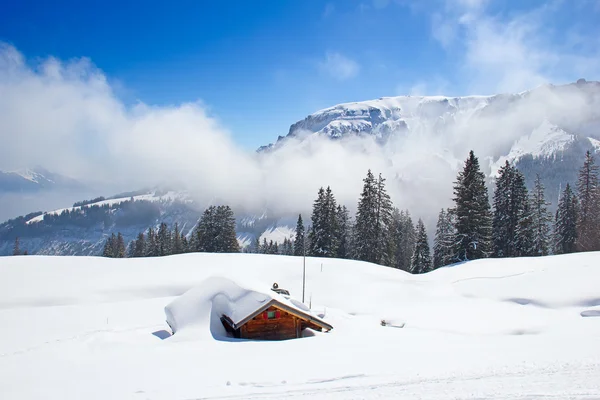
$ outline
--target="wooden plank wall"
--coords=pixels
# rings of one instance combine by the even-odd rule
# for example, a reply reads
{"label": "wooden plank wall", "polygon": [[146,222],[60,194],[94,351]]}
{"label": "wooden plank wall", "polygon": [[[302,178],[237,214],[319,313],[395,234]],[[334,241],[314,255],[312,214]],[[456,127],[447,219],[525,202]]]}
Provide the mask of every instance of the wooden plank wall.
{"label": "wooden plank wall", "polygon": [[272,319],[264,319],[262,313],[258,315],[241,327],[241,337],[249,339],[270,340],[282,340],[300,337],[301,331],[301,322],[296,316],[272,306],[267,311],[280,311],[280,318]]}

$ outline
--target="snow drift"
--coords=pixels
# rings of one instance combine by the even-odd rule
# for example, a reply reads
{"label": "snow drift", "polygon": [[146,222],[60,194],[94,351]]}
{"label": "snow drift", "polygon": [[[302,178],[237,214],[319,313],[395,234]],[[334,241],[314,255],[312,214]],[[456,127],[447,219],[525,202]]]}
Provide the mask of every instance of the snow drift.
{"label": "snow drift", "polygon": [[221,322],[221,316],[226,315],[236,324],[258,309],[264,306],[272,300],[276,300],[285,305],[302,313],[315,316],[306,305],[297,300],[290,297],[281,295],[263,286],[263,291],[260,284],[254,284],[252,290],[249,285],[243,286],[230,279],[219,277],[210,277],[198,286],[188,291],[165,307],[166,320],[173,333],[177,333],[180,338],[183,333],[192,337],[206,337],[209,331],[214,339],[223,339],[228,336]]}
{"label": "snow drift", "polygon": [[[297,341],[220,341],[225,333],[215,317],[220,310],[242,314],[244,305],[264,300],[256,294],[276,282],[297,297],[302,291],[302,258],[247,254],[192,254],[150,259],[108,259],[88,257],[0,257],[0,373],[0,397],[24,399],[65,399],[148,398],[152,399],[233,398],[409,398],[448,399],[600,398],[600,291],[600,252],[548,257],[480,260],[442,269],[419,276],[359,261],[307,258],[306,301],[335,328],[332,332]],[[177,333],[166,340],[165,310]]]}

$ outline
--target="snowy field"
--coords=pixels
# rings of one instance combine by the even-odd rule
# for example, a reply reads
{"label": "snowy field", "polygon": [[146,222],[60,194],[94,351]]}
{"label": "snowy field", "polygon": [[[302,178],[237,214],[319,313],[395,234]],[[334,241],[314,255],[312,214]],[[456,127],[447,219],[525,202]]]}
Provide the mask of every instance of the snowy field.
{"label": "snowy field", "polygon": [[283,342],[225,340],[212,332],[206,315],[200,315],[199,326],[168,337],[164,307],[192,287],[219,276],[268,291],[274,281],[300,299],[301,293],[302,258],[245,254],[227,255],[195,254],[149,259],[113,259],[74,257],[0,257],[0,399],[253,399],[274,398],[353,399],[399,398],[448,399],[600,399],[600,252],[539,258],[476,261],[418,276],[361,262],[307,258],[306,302],[334,328],[331,332]]}

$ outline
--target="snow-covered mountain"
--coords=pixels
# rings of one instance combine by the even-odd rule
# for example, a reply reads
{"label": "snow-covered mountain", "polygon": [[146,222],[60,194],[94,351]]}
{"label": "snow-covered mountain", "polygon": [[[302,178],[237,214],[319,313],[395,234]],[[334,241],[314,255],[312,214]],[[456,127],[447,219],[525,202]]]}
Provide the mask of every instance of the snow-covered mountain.
{"label": "snow-covered mountain", "polygon": [[[600,155],[600,82],[589,82],[581,79],[577,82],[564,85],[544,85],[521,93],[458,97],[434,96],[409,96],[387,97],[366,101],[341,104],[318,111],[291,125],[287,135],[279,137],[276,142],[259,148],[258,153],[264,157],[272,156],[288,147],[307,145],[303,152],[310,152],[312,144],[324,139],[336,140],[342,146],[355,146],[356,138],[374,139],[382,151],[373,152],[372,156],[383,160],[390,166],[386,177],[396,180],[401,192],[421,193],[431,191],[432,187],[449,180],[448,173],[454,176],[470,149],[474,149],[491,184],[499,166],[508,160],[524,172],[528,185],[532,185],[536,174],[540,174],[554,208],[559,190],[568,182],[574,182],[585,151],[590,150]],[[418,207],[426,199],[420,198],[411,202]],[[431,202],[428,212],[440,206]]]}
{"label": "snow-covered mountain", "polygon": [[568,132],[547,120],[544,120],[539,127],[535,128],[530,134],[522,137],[515,141],[508,154],[499,158],[496,162],[491,165],[491,175],[496,176],[498,169],[507,161],[512,164],[517,164],[525,157],[529,156],[533,158],[559,158],[576,143],[579,142],[586,148],[595,152],[600,152],[600,141],[591,137],[581,137],[573,133]]}
{"label": "snow-covered mountain", "polygon": [[[332,139],[338,139],[353,135],[375,137],[383,143],[392,135],[407,135],[428,132],[449,135],[456,134],[455,129],[464,130],[480,128],[481,122],[498,122],[498,127],[502,127],[505,120],[518,118],[517,124],[511,124],[523,132],[516,132],[525,135],[530,134],[532,128],[536,130],[539,137],[552,122],[560,129],[565,128],[570,131],[573,127],[583,128],[584,123],[600,119],[600,111],[596,108],[600,102],[600,82],[588,82],[582,79],[575,83],[560,86],[546,85],[527,91],[515,94],[501,94],[486,96],[449,97],[443,96],[408,96],[386,97],[374,100],[341,104],[320,110],[291,125],[287,135],[279,137],[275,143],[260,147],[259,151],[275,150],[291,138],[302,138],[312,135],[326,136]],[[600,132],[596,132],[596,139],[600,139]],[[552,145],[545,150],[553,151]],[[574,104],[574,99],[582,104]],[[562,139],[555,135],[558,140]]]}
{"label": "snow-covered mountain", "polygon": [[51,172],[39,166],[28,170],[28,168],[15,171],[0,171],[0,194],[18,192],[36,192],[44,190],[80,190],[84,188],[84,185],[76,180],[62,175]]}

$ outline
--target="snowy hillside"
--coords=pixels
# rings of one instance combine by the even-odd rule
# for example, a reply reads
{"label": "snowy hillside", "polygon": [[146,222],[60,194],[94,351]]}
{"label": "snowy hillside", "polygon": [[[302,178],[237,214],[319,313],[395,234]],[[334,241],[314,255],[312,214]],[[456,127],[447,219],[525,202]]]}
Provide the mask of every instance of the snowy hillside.
{"label": "snowy hillside", "polygon": [[88,203],[84,206],[79,206],[54,210],[42,214],[27,220],[26,224],[36,223],[43,221],[46,215],[51,215],[58,216],[67,211],[76,213],[81,211],[82,207],[87,207],[96,206],[100,207],[117,205],[129,201],[145,201],[163,203],[170,203],[175,201],[179,201],[185,203],[190,203],[193,201],[187,193],[171,191],[164,193],[154,191],[148,193],[126,197],[120,197]]}
{"label": "snowy hillside", "polygon": [[[182,234],[189,235],[197,223],[206,205],[198,204],[188,192],[180,191],[150,190],[126,193],[106,199],[102,197],[83,202],[71,207],[65,207],[45,212],[36,212],[0,223],[0,255],[12,255],[15,242],[15,238],[19,238],[21,251],[39,255],[99,255],[108,236],[119,231],[123,235],[126,245],[141,232],[145,232],[151,227],[156,228],[164,221],[172,230],[176,222]],[[257,238],[280,243],[294,234],[295,219],[268,215],[267,210],[259,214],[253,214],[236,209],[236,230],[241,248],[254,245]]]}
{"label": "snowy hillside", "polygon": [[[194,330],[183,329],[170,338],[163,308],[188,290],[220,276],[241,286],[269,289],[274,281],[300,299],[301,293],[302,258],[280,256],[192,254],[153,259],[111,259],[79,257],[0,257],[0,315],[4,328],[0,332],[0,397],[9,399],[110,399],[283,398],[350,399],[395,398],[528,399],[533,398],[588,399],[600,397],[600,296],[598,291],[600,252],[538,258],[481,260],[414,277],[401,271],[355,261],[308,258],[307,267],[306,302],[334,328],[331,332],[283,342],[263,342],[226,339],[212,333],[209,316],[199,312]],[[212,281],[211,288],[215,293],[229,289]]]}

